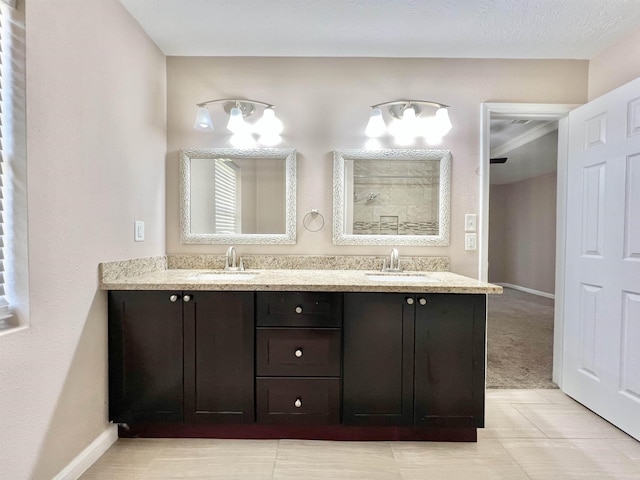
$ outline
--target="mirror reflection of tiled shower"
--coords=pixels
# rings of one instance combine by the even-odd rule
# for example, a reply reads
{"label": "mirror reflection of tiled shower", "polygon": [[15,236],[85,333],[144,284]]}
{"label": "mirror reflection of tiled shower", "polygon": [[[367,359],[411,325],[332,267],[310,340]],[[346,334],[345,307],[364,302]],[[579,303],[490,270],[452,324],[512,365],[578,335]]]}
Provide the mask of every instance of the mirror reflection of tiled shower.
{"label": "mirror reflection of tiled shower", "polygon": [[399,235],[399,216],[380,216],[379,227],[379,234],[384,235]]}
{"label": "mirror reflection of tiled shower", "polygon": [[439,230],[439,180],[440,165],[438,161],[395,160],[391,161],[371,160],[355,160],[353,167],[353,233],[364,235],[437,235]]}

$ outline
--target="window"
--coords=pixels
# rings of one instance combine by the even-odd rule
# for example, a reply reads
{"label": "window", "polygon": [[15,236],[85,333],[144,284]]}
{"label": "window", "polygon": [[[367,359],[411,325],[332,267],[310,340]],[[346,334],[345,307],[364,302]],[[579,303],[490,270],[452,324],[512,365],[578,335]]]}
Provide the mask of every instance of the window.
{"label": "window", "polygon": [[15,0],[0,0],[0,334],[13,327],[24,325],[27,316],[28,284],[27,220],[26,173],[25,69],[25,43],[24,2],[20,1],[19,6]]}
{"label": "window", "polygon": [[215,187],[215,197],[214,201],[215,209],[215,233],[220,234],[233,234],[240,233],[239,229],[238,221],[240,217],[239,211],[239,184],[238,167],[232,162],[225,159],[216,159],[214,179]]}

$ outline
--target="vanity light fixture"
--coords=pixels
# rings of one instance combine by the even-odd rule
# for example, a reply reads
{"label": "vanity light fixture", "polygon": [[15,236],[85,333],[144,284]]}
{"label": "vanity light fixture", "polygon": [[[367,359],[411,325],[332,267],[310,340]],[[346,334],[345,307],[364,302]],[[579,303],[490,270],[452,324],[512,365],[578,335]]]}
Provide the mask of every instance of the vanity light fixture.
{"label": "vanity light fixture", "polygon": [[[238,147],[251,147],[255,142],[253,134],[259,135],[259,143],[269,146],[273,146],[280,142],[283,125],[275,114],[274,105],[254,100],[225,98],[212,100],[196,104],[197,110],[194,128],[200,131],[213,131],[214,127],[209,110],[207,105],[218,103],[224,104],[224,109],[229,116],[227,124],[227,129],[232,132],[231,143]],[[257,106],[263,109],[262,116],[258,121],[252,124],[246,122],[245,118],[249,117],[256,112]]]}
{"label": "vanity light fixture", "polygon": [[[401,145],[409,145],[418,137],[423,137],[428,144],[439,144],[444,136],[451,130],[452,126],[448,113],[449,106],[437,102],[418,100],[397,100],[382,103],[371,106],[370,118],[365,132],[368,137],[375,138],[382,136],[387,131],[393,135],[397,143]],[[421,118],[422,106],[426,106],[436,108],[435,115]],[[383,108],[387,111],[392,120],[388,127],[384,120]]]}

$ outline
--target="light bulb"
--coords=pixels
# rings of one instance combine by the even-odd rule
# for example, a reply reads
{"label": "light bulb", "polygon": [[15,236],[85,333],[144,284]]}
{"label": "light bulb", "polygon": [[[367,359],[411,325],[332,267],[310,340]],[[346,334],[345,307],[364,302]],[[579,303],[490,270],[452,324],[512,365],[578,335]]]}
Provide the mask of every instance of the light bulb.
{"label": "light bulb", "polygon": [[404,109],[401,121],[401,126],[403,131],[402,135],[409,137],[409,136],[414,137],[417,135],[417,131],[419,123],[416,116],[416,113],[413,107],[409,106],[409,107]]}
{"label": "light bulb", "polygon": [[201,131],[213,131],[214,129],[209,111],[207,107],[203,106],[198,108],[194,125],[194,129]]}
{"label": "light bulb", "polygon": [[229,113],[229,119],[227,124],[227,128],[233,133],[237,134],[243,132],[247,129],[247,125],[243,118],[242,111],[237,107],[233,107]]}
{"label": "light bulb", "polygon": [[393,134],[395,142],[400,145],[405,146],[410,145],[415,140],[420,122],[416,117],[414,107],[409,107],[404,109],[401,119],[394,122],[392,124],[389,128],[390,132]]}
{"label": "light bulb", "polygon": [[402,121],[399,119],[394,119],[396,120],[392,120],[388,128],[389,133],[395,137],[403,134],[404,131]]}
{"label": "light bulb", "polygon": [[436,111],[435,120],[437,125],[437,129],[440,131],[440,136],[445,136],[452,128],[452,124],[449,117],[448,110],[446,107],[441,107]]}
{"label": "light bulb", "polygon": [[256,132],[264,136],[278,136],[283,130],[283,124],[281,120],[276,117],[273,107],[269,107],[264,110],[262,117],[256,125]]}
{"label": "light bulb", "polygon": [[376,107],[371,110],[370,118],[366,128],[365,132],[368,137],[373,138],[379,137],[385,133],[386,129],[386,125],[383,118],[381,109]]}

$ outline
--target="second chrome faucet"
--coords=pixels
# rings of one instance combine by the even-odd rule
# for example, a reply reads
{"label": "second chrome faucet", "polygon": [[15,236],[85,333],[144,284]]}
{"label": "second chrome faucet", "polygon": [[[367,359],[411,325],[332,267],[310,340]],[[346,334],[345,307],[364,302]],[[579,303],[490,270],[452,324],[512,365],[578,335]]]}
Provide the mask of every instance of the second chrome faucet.
{"label": "second chrome faucet", "polygon": [[392,248],[389,258],[385,258],[383,262],[382,272],[401,272],[400,262],[400,258],[399,253],[397,248]]}
{"label": "second chrome faucet", "polygon": [[227,251],[225,260],[225,264],[224,271],[244,271],[244,267],[242,258],[238,258],[236,251],[234,246],[230,246]]}

